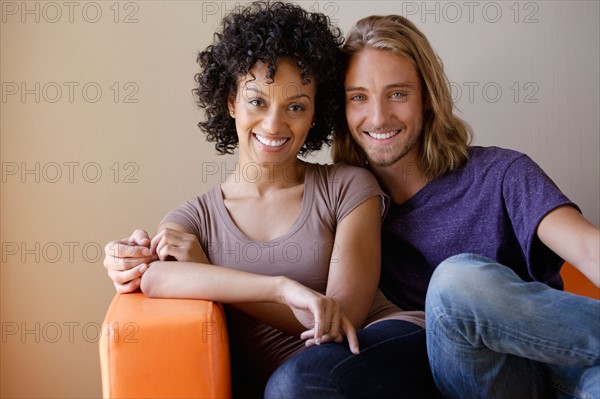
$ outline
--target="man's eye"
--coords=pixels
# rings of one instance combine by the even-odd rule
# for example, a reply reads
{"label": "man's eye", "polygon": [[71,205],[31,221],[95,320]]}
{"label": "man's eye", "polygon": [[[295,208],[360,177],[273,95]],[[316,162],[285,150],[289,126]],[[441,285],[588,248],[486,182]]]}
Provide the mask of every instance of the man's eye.
{"label": "man's eye", "polygon": [[349,98],[351,99],[349,100],[354,101],[363,101],[365,100],[365,96],[361,95],[355,95]]}
{"label": "man's eye", "polygon": [[401,92],[395,92],[390,96],[393,98],[402,98],[406,96],[405,93]]}

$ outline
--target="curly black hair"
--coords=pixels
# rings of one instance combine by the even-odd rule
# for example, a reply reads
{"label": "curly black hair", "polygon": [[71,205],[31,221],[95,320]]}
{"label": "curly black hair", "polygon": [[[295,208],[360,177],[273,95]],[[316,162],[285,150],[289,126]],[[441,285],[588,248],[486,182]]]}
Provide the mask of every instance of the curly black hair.
{"label": "curly black hair", "polygon": [[199,106],[205,110],[206,120],[197,124],[206,135],[208,141],[213,142],[219,154],[232,154],[238,143],[234,120],[230,116],[227,105],[228,99],[236,97],[239,77],[250,74],[250,70],[259,60],[267,64],[267,79],[272,80],[275,74],[278,60],[285,56],[296,62],[305,83],[310,83],[312,77],[316,82],[315,122],[299,152],[302,156],[321,148],[323,143],[330,144],[332,136],[343,100],[343,76],[341,46],[344,40],[341,31],[331,25],[328,17],[322,14],[309,12],[294,4],[279,2],[264,2],[260,1],[237,9],[223,18],[221,31],[215,34],[214,43],[198,54],[197,60],[202,71],[194,76],[197,85],[193,90]]}

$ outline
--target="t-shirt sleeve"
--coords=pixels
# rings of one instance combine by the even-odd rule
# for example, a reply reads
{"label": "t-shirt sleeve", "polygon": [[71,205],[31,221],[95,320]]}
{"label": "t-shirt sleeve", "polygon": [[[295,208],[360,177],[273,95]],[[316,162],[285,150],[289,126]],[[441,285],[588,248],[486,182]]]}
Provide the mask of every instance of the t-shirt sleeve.
{"label": "t-shirt sleeve", "polygon": [[168,222],[177,224],[183,227],[188,232],[197,236],[201,243],[206,239],[204,223],[204,208],[200,199],[200,198],[196,197],[188,200],[178,207],[172,210],[161,220],[160,224]]}
{"label": "t-shirt sleeve", "polygon": [[512,162],[507,169],[504,177],[502,190],[507,212],[512,224],[517,239],[520,244],[527,263],[530,275],[537,281],[548,281],[551,277],[556,275],[563,262],[561,258],[540,241],[536,233],[538,225],[544,217],[553,210],[564,205],[572,206],[580,211],[578,207],[565,196],[555,184],[535,162],[526,155],[522,155]]}
{"label": "t-shirt sleeve", "polygon": [[389,206],[389,198],[380,188],[375,178],[369,171],[365,169],[344,164],[338,164],[335,170],[331,183],[333,200],[337,223],[339,223],[359,205],[366,200],[377,195],[381,198],[381,212],[382,220],[385,215]]}

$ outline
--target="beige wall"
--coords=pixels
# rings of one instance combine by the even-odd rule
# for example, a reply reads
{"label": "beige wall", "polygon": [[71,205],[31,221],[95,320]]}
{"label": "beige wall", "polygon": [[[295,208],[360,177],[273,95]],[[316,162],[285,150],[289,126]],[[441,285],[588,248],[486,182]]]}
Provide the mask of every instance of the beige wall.
{"label": "beige wall", "polygon": [[[107,241],[126,236],[137,226],[152,231],[163,214],[190,196],[206,190],[221,179],[208,171],[224,172],[226,159],[215,156],[212,145],[205,143],[196,125],[201,116],[191,98],[196,52],[208,45],[222,13],[234,7],[234,2],[151,1],[115,2],[109,1],[41,2],[1,1],[1,151],[2,173],[1,206],[1,397],[95,398],[101,395],[97,345],[99,327],[114,290],[101,265],[101,250]],[[346,31],[355,20],[365,15],[396,13],[407,15],[423,29],[444,61],[459,109],[476,131],[476,144],[505,146],[530,154],[596,225],[599,221],[599,3],[595,1],[470,2],[328,1],[304,1],[303,6],[329,14]],[[327,151],[315,157],[322,162],[330,160]]]}

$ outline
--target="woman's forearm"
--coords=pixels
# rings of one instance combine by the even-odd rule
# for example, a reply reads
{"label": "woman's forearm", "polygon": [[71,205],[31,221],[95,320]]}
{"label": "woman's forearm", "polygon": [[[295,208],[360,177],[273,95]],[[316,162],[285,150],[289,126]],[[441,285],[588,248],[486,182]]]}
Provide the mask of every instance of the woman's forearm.
{"label": "woman's forearm", "polygon": [[168,262],[158,261],[152,263],[142,277],[141,288],[145,295],[156,298],[175,298],[202,299],[231,304],[255,318],[264,322],[290,335],[297,336],[305,330],[313,328],[323,335],[334,324],[338,327],[344,325],[339,318],[341,313],[337,302],[286,277],[278,276],[265,276],[212,265],[188,262]]}
{"label": "woman's forearm", "polygon": [[149,268],[142,277],[141,288],[142,292],[149,297],[162,298],[181,298],[210,300],[225,303],[268,302],[282,303],[282,291],[287,279],[283,277],[274,277],[248,273],[219,266],[187,262],[169,262],[157,261],[150,264]]}

